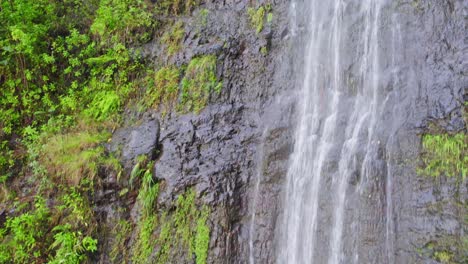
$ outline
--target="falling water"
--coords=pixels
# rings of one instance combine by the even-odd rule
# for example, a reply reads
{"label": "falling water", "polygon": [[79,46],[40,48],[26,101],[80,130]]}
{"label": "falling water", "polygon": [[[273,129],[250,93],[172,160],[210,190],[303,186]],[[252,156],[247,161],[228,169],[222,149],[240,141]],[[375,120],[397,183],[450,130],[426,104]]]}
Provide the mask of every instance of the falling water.
{"label": "falling water", "polygon": [[[353,1],[337,0],[311,0],[302,3],[304,12],[309,16],[306,35],[308,45],[306,50],[298,126],[296,132],[294,152],[291,157],[285,189],[285,199],[277,259],[277,263],[331,263],[361,263],[358,247],[365,240],[364,236],[375,238],[383,237],[381,242],[385,256],[375,257],[378,263],[393,263],[392,216],[392,170],[387,161],[390,155],[386,150],[397,125],[390,122],[387,129],[382,128],[381,119],[396,96],[397,89],[386,89],[380,85],[381,78],[387,78],[387,71],[397,63],[394,55],[398,48],[399,28],[394,19],[389,25],[394,41],[390,44],[383,43],[381,37],[388,16],[383,16],[385,0],[357,0]],[[371,231],[366,233],[366,223],[361,223],[363,218],[357,210],[365,206],[379,208],[385,212],[379,216],[386,220],[377,220]],[[392,46],[384,52],[391,53],[390,58],[381,50],[388,45]],[[385,198],[373,197],[375,193]],[[371,188],[378,189],[372,193]],[[382,176],[387,180],[381,181]]]}

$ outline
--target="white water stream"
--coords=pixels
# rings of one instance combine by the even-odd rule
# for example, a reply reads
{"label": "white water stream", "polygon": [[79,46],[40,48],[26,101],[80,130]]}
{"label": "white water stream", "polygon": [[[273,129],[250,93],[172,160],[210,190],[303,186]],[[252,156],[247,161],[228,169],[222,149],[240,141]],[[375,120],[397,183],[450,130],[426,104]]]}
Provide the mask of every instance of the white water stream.
{"label": "white water stream", "polygon": [[[363,182],[371,181],[379,168],[374,165],[382,143],[378,134],[378,121],[382,116],[387,94],[382,93],[379,84],[381,76],[380,45],[380,28],[383,0],[346,1],[342,0],[325,1],[321,0],[311,0],[306,3],[302,3],[309,17],[306,49],[298,125],[296,132],[294,152],[291,157],[285,189],[284,211],[279,236],[277,262],[295,264],[324,263],[335,264],[352,262],[346,259],[344,252],[356,250],[357,245],[344,246],[345,224],[355,228],[361,224],[354,219],[347,219],[348,197],[350,192],[364,196]],[[386,198],[386,234],[387,262],[393,262],[392,219],[392,194],[391,168],[387,165]],[[358,229],[347,235],[350,241],[359,242]],[[396,24],[392,26],[395,42],[391,45],[398,46],[398,28]],[[350,41],[358,42],[358,50],[349,50]],[[359,263],[359,253],[353,252],[353,263]],[[350,191],[350,181],[355,181],[356,188]]]}

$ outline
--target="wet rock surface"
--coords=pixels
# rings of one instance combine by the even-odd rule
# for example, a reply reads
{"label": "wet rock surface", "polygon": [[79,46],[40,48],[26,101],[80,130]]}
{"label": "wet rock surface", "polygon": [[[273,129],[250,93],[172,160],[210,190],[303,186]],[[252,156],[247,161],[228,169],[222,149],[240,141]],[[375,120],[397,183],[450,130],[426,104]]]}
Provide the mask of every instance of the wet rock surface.
{"label": "wet rock surface", "polygon": [[115,154],[119,157],[125,168],[130,169],[135,163],[136,158],[140,156],[148,156],[152,161],[157,155],[157,150],[160,130],[159,125],[159,121],[153,117],[147,117],[137,123],[142,123],[131,127],[125,127],[117,129],[113,134],[111,141],[107,146],[108,151]]}
{"label": "wet rock surface", "polygon": [[[251,211],[257,209],[252,207],[255,184],[258,178],[259,164],[265,162],[258,154],[264,140],[268,141],[265,148],[268,155],[267,168],[273,174],[266,182],[275,189],[270,192],[266,189],[259,199],[263,203],[260,218],[268,222],[255,245],[265,247],[262,258],[268,258],[268,251],[274,240],[273,225],[268,221],[275,219],[276,210],[269,210],[269,206],[278,208],[280,186],[278,183],[287,167],[287,157],[290,150],[292,113],[294,102],[290,93],[294,88],[291,78],[287,78],[291,73],[292,58],[288,56],[292,40],[286,36],[288,1],[279,1],[272,4],[273,20],[265,25],[264,33],[258,34],[250,23],[247,8],[261,5],[251,5],[244,1],[207,2],[203,7],[209,11],[205,26],[200,21],[200,9],[195,10],[191,16],[184,18],[185,34],[180,52],[168,58],[157,38],[145,46],[143,54],[157,65],[166,64],[185,65],[196,56],[217,55],[217,77],[224,83],[220,94],[212,93],[207,106],[199,113],[180,114],[174,110],[164,114],[152,111],[141,116],[131,111],[126,112],[126,127],[117,130],[108,148],[110,152],[118,153],[128,173],[136,163],[135,159],[138,155],[155,153],[154,176],[160,184],[158,207],[162,210],[170,210],[179,195],[191,188],[196,190],[200,202],[209,206],[211,212],[209,222],[211,239],[208,254],[208,263],[247,263],[249,254],[249,231]],[[139,209],[133,192],[120,197],[119,192],[128,186],[117,182],[114,175],[108,175],[104,182],[111,182],[97,195],[101,200],[97,209],[103,221],[111,227],[117,218],[136,219]],[[191,263],[182,256],[173,256],[171,263]],[[104,250],[99,258],[101,263],[109,263],[109,252]],[[261,52],[261,48],[268,46],[267,54]],[[118,208],[128,208],[123,212],[119,212]]]}

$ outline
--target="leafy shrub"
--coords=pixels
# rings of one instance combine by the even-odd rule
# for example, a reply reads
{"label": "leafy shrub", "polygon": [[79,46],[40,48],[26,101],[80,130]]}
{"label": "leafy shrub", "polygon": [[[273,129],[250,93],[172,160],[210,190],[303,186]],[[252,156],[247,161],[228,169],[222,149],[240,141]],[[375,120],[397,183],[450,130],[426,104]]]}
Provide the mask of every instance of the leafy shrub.
{"label": "leafy shrub", "polygon": [[54,6],[49,0],[20,0],[16,1],[0,1],[0,23],[2,27],[0,34],[0,77],[0,121],[0,141],[9,135],[24,123],[31,124],[34,116],[34,120],[44,118],[36,113],[42,110],[52,103],[42,96],[46,83],[41,74],[44,68],[42,55],[46,52],[48,47],[47,42],[49,28],[52,22]]}
{"label": "leafy shrub", "polygon": [[52,249],[55,249],[55,256],[51,259],[49,263],[53,264],[68,263],[73,264],[77,264],[82,263],[82,261],[86,259],[86,252],[93,252],[97,250],[97,240],[89,236],[84,236],[81,232],[73,231],[70,224],[65,224],[56,226],[52,231],[55,232],[54,239],[55,239],[51,246]]}
{"label": "leafy shrub", "polygon": [[43,239],[49,219],[49,210],[47,207],[43,198],[37,196],[35,203],[35,209],[29,212],[24,213],[15,217],[7,218],[4,229],[0,229],[0,262],[3,263],[11,262],[18,263],[34,263],[44,254],[44,250],[38,242]]}
{"label": "leafy shrub", "polygon": [[7,172],[13,167],[14,163],[13,151],[8,147],[8,141],[0,141],[0,183],[4,183],[9,177],[12,174]]}
{"label": "leafy shrub", "polygon": [[121,98],[115,91],[101,91],[96,94],[88,109],[86,111],[87,114],[97,120],[102,121],[108,119],[118,113],[122,105]]}
{"label": "leafy shrub", "polygon": [[[117,41],[124,43],[130,43],[147,40],[150,32],[146,32],[147,29],[152,27],[152,17],[144,0],[101,0],[97,12],[96,18],[91,26],[91,32],[99,36],[102,41],[114,42]],[[133,36],[141,36],[136,41]],[[137,31],[140,34],[136,34]]]}

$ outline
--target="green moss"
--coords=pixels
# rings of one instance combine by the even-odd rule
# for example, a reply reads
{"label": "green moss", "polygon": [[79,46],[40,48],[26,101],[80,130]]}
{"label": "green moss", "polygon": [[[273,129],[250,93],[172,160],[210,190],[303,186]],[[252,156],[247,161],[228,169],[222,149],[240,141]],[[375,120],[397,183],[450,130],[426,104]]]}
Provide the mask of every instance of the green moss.
{"label": "green moss", "polygon": [[173,66],[162,67],[155,75],[154,83],[147,91],[144,105],[158,109],[162,106],[164,106],[163,114],[171,108],[178,97],[180,98],[177,107],[178,111],[184,113],[193,111],[197,113],[203,109],[207,103],[212,92],[220,93],[222,86],[222,82],[218,81],[216,74],[216,56],[212,55],[197,57],[192,59],[186,68],[183,79],[179,82],[180,78],[180,71]]}
{"label": "green moss", "polygon": [[195,246],[196,264],[206,264],[208,253],[210,238],[210,230],[207,224],[208,219],[209,215],[209,211],[208,207],[204,206],[197,220],[197,224],[195,242]]}
{"label": "green moss", "polygon": [[112,244],[112,248],[110,254],[110,259],[112,263],[116,263],[118,258],[120,258],[125,261],[128,257],[128,248],[126,244],[126,241],[131,234],[132,226],[130,222],[123,220],[119,220],[112,230],[112,234],[114,235],[114,240]]}
{"label": "green moss", "polygon": [[154,248],[156,245],[156,241],[153,236],[157,226],[157,215],[155,211],[157,199],[159,191],[159,184],[154,181],[152,171],[154,162],[147,162],[146,159],[141,159],[137,166],[144,165],[138,171],[135,177],[137,176],[141,177],[141,184],[138,196],[137,201],[143,209],[142,214],[137,225],[137,238],[132,248],[132,263],[148,263]]}
{"label": "green moss", "polygon": [[257,34],[261,32],[263,30],[264,26],[264,20],[266,12],[264,7],[262,6],[261,5],[258,9],[252,8],[248,8],[248,13],[250,21],[251,26],[255,29]]}
{"label": "green moss", "polygon": [[173,246],[172,222],[167,214],[167,212],[163,212],[161,219],[162,226],[161,227],[159,236],[157,242],[160,247],[158,252],[157,253],[157,262],[155,262],[159,264],[163,264],[167,263],[171,253],[171,249]]}
{"label": "green moss", "polygon": [[167,66],[169,67],[164,67],[157,71],[154,77],[154,83],[146,92],[145,101],[145,105],[152,108],[157,109],[164,107],[164,112],[170,110],[173,106],[177,99],[179,92],[180,75],[180,71],[176,67],[172,66]]}
{"label": "green moss", "polygon": [[184,112],[188,112],[193,111],[197,113],[203,109],[207,103],[210,95],[213,91],[219,93],[222,87],[222,82],[218,81],[216,74],[216,56],[212,55],[206,55],[208,56],[199,57],[192,59],[187,67],[182,83],[182,91],[179,106],[179,111]]}
{"label": "green moss", "polygon": [[167,53],[170,57],[171,56],[175,54],[181,49],[182,45],[182,40],[185,35],[184,24],[182,21],[177,21],[164,33],[161,39],[161,41],[166,47]]}
{"label": "green moss", "polygon": [[[176,231],[176,245],[180,246],[189,252],[194,252],[194,241],[192,238],[194,227],[196,223],[196,219],[198,212],[195,203],[195,193],[193,190],[189,190],[185,195],[179,195],[177,202],[177,207],[175,212],[173,218],[174,227]],[[188,254],[189,257],[192,254]]]}
{"label": "green moss", "polygon": [[210,233],[207,223],[209,215],[209,209],[205,206],[200,210],[196,205],[196,194],[194,190],[190,188],[186,193],[179,196],[176,203],[176,209],[172,214],[164,213],[161,218],[161,229],[157,244],[161,247],[157,253],[157,263],[164,264],[173,256],[185,256],[188,260],[192,260],[194,253],[196,264],[206,263],[208,252]]}
{"label": "green moss", "polygon": [[452,257],[452,253],[451,253],[447,251],[438,251],[434,253],[434,259],[435,259],[440,262],[444,264],[448,264],[451,263]]}
{"label": "green moss", "polygon": [[424,163],[423,167],[417,171],[421,174],[437,177],[437,176],[444,175],[451,177],[457,176],[455,177],[465,178],[468,170],[468,146],[467,142],[468,139],[465,133],[459,133],[455,135],[441,134],[433,135],[429,134],[423,136],[422,141],[423,148],[422,159]]}
{"label": "green moss", "polygon": [[153,215],[142,217],[137,225],[137,238],[135,244],[133,245],[132,258],[132,263],[142,264],[151,263],[150,258],[154,248],[156,244],[153,235],[157,225],[157,218],[155,215]]}
{"label": "green moss", "polygon": [[424,247],[417,250],[420,256],[433,259],[441,263],[446,264],[465,263],[468,259],[468,236],[450,235],[440,235],[436,240],[428,242]]}
{"label": "green moss", "polygon": [[208,9],[204,8],[205,9],[201,9],[198,15],[198,19],[197,17],[198,22],[201,27],[205,27],[207,26],[209,13],[210,11]]}
{"label": "green moss", "polygon": [[265,5],[261,5],[257,8],[256,9],[251,7],[247,10],[249,18],[250,26],[254,29],[255,29],[257,34],[258,34],[264,29],[265,23],[271,23],[273,19],[272,7],[271,4],[263,4]]}

